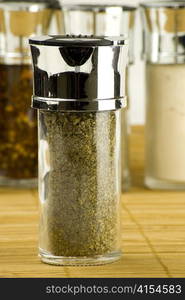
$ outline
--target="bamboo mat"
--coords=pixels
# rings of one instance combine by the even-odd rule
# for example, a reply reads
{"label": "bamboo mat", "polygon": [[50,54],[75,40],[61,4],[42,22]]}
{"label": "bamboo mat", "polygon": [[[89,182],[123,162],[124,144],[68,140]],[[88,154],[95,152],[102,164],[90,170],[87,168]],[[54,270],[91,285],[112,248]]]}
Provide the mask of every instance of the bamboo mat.
{"label": "bamboo mat", "polygon": [[38,201],[37,192],[29,190],[25,191],[0,189],[0,277],[106,277],[185,277],[185,192],[172,192],[150,191],[143,188],[143,168],[144,164],[143,141],[143,127],[133,127],[131,138],[131,167],[133,175],[132,181],[134,186],[131,190],[122,196],[122,247],[124,254],[120,261],[102,266],[90,267],[67,267],[53,266],[41,263],[37,255],[37,245]]}

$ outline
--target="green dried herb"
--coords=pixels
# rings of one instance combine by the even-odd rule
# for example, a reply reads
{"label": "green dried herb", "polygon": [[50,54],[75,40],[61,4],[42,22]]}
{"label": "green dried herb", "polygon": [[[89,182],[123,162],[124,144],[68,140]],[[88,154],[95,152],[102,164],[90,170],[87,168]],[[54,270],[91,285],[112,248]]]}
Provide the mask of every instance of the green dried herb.
{"label": "green dried herb", "polygon": [[[41,228],[40,247],[47,250],[51,254],[57,256],[88,256],[101,255],[114,251],[118,249],[119,211],[119,197],[120,189],[118,182],[119,146],[117,142],[119,139],[119,129],[120,123],[119,116],[119,111],[99,112],[90,112],[60,113],[41,111],[39,113],[40,127],[40,152],[43,156],[44,150],[48,157],[50,171],[44,175],[41,190],[44,189],[44,200],[41,199]],[[48,145],[48,153],[45,149],[46,141]]]}

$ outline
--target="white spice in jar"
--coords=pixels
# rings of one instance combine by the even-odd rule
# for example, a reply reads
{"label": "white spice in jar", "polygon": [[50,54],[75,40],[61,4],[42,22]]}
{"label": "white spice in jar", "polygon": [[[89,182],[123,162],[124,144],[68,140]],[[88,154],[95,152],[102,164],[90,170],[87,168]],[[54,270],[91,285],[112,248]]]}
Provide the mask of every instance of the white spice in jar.
{"label": "white spice in jar", "polygon": [[146,75],[147,93],[146,98],[147,102],[146,111],[146,177],[161,180],[171,181],[179,183],[185,183],[185,64],[146,64]]}

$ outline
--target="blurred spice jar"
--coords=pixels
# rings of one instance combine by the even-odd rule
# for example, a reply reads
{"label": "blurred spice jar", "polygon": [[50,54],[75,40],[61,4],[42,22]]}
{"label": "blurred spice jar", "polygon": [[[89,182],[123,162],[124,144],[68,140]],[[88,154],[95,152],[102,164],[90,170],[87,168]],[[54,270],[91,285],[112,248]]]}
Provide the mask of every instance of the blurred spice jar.
{"label": "blurred spice jar", "polygon": [[130,106],[131,92],[130,87],[132,86],[131,69],[134,63],[135,58],[134,55],[134,48],[135,44],[134,39],[134,32],[137,6],[122,4],[116,4],[117,1],[105,5],[100,3],[93,5],[90,0],[88,4],[72,5],[67,2],[63,7],[65,34],[77,34],[105,36],[117,36],[124,35],[129,36],[129,64],[126,71],[127,106],[122,111],[122,115],[121,120],[122,124],[121,129],[122,136],[121,141],[121,149],[122,153],[121,157],[122,179],[122,192],[126,191],[130,188],[132,179],[130,172],[130,144],[129,146],[131,128],[130,125]]}
{"label": "blurred spice jar", "polygon": [[48,34],[52,18],[58,9],[56,1],[41,1],[14,1],[1,1],[0,4],[0,185],[22,187],[34,187],[37,183],[37,127],[36,114],[34,110],[30,109],[30,104],[32,92],[32,73],[30,56],[28,44],[28,37],[38,34]]}

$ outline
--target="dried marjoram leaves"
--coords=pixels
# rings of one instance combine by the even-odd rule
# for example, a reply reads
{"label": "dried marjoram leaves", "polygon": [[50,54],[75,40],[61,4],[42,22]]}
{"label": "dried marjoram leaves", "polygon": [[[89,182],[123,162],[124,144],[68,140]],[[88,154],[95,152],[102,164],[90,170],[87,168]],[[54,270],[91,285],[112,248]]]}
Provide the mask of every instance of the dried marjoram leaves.
{"label": "dried marjoram leaves", "polygon": [[27,65],[1,65],[0,66],[0,176],[12,179],[29,179],[37,177],[37,129],[36,112],[30,108],[30,100],[32,93],[32,74],[31,67]]}
{"label": "dried marjoram leaves", "polygon": [[40,152],[44,157],[44,161],[40,164],[41,188],[41,199],[40,248],[46,250],[51,254],[57,256],[91,256],[107,254],[118,249],[119,235],[119,196],[120,190],[118,178],[119,148],[120,111],[96,112],[55,112],[39,111],[40,133]]}

